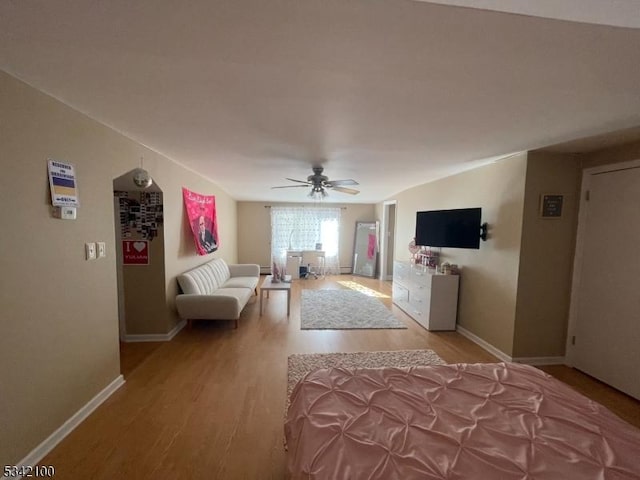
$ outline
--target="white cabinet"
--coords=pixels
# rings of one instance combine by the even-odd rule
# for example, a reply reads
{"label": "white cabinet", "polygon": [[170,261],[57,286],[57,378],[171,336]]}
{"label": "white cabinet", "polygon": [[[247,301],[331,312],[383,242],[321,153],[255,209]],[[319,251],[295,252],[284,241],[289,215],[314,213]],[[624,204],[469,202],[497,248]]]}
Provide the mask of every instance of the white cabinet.
{"label": "white cabinet", "polygon": [[393,302],[415,320],[429,330],[455,330],[456,324],[459,279],[459,275],[444,275],[432,273],[425,267],[407,262],[401,262],[395,261],[394,268],[392,291]]}

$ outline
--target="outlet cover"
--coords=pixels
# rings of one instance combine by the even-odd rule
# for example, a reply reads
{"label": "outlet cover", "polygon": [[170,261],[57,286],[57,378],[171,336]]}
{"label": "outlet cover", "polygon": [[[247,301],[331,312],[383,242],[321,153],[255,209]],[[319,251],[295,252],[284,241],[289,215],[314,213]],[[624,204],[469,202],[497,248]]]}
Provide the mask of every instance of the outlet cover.
{"label": "outlet cover", "polygon": [[97,248],[97,256],[98,258],[102,258],[106,257],[106,243],[104,242],[96,242]]}

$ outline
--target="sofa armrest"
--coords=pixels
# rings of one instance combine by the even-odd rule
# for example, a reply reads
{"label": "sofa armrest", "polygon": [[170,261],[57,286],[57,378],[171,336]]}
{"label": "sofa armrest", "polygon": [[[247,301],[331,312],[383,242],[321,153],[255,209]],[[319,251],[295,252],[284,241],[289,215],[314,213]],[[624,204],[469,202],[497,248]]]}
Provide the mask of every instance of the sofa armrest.
{"label": "sofa armrest", "polygon": [[176,298],[176,307],[180,317],[184,320],[214,319],[223,320],[230,320],[239,318],[243,305],[240,305],[238,299],[232,296],[216,295],[180,294]]}
{"label": "sofa armrest", "polygon": [[228,266],[231,277],[236,277],[240,276],[249,277],[260,277],[260,266],[256,264],[230,264]]}

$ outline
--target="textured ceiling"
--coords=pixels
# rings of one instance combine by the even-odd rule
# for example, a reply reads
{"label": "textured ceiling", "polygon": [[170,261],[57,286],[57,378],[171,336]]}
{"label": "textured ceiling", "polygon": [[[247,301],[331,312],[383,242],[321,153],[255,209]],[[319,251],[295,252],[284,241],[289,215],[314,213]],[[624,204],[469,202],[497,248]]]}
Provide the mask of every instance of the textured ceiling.
{"label": "textured ceiling", "polygon": [[[0,0],[0,68],[86,114],[213,180],[237,200],[308,201],[306,188],[270,190],[270,186],[291,184],[284,177],[306,179],[314,164],[322,164],[330,179],[352,178],[359,182],[360,196],[332,192],[327,202],[378,202],[404,189],[486,162],[495,157],[640,125],[640,29],[581,23],[406,0],[194,0],[177,4],[169,0],[123,1],[86,1]],[[140,159],[131,159],[132,169]]]}

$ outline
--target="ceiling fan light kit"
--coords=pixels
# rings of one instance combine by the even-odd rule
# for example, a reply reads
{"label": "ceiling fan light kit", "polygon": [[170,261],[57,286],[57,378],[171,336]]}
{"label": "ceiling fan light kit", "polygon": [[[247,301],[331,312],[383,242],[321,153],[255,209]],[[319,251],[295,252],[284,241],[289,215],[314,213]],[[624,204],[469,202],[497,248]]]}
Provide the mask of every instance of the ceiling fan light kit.
{"label": "ceiling fan light kit", "polygon": [[320,187],[313,186],[311,190],[308,195],[309,197],[315,199],[319,199],[317,200],[324,198],[328,195],[324,188]]}
{"label": "ceiling fan light kit", "polygon": [[325,198],[328,194],[327,190],[332,189],[339,192],[354,195],[358,194],[359,190],[343,187],[346,185],[358,185],[357,181],[350,179],[330,181],[328,177],[322,174],[323,170],[323,167],[312,167],[313,175],[308,176],[306,181],[289,178],[285,179],[300,184],[298,185],[276,186],[272,187],[272,189],[281,188],[312,187],[308,195],[308,196],[315,199],[320,199]]}

